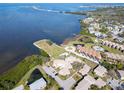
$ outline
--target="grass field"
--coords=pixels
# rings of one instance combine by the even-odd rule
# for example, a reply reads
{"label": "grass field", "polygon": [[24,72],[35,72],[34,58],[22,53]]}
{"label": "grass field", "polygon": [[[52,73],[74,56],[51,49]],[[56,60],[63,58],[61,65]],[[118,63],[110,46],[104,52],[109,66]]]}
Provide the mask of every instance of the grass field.
{"label": "grass field", "polygon": [[116,49],[108,47],[109,46],[101,46],[106,50],[107,50],[112,53],[116,54],[120,54],[122,55],[124,54],[120,51]]}
{"label": "grass field", "polygon": [[56,44],[51,42],[52,41],[46,40],[41,40],[36,42],[35,41],[34,45],[43,50],[46,52],[47,52],[47,54],[51,57],[56,58],[62,53],[66,51],[60,46]]}

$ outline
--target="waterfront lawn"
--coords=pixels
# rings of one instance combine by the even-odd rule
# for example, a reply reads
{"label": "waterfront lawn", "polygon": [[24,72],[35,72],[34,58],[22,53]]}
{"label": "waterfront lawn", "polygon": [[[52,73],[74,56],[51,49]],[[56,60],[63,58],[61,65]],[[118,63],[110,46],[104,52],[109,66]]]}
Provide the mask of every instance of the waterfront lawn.
{"label": "waterfront lawn", "polygon": [[36,55],[32,55],[32,56],[27,57],[18,64],[13,68],[8,71],[9,72],[4,73],[1,75],[0,76],[0,89],[6,90],[14,88],[15,86],[27,72],[31,69],[37,65],[40,65],[38,64],[42,65],[42,58],[40,56]]}
{"label": "waterfront lawn", "polygon": [[35,43],[37,47],[38,45],[38,47],[46,52],[47,52],[47,54],[51,57],[56,58],[61,54],[66,51],[60,46],[59,46],[56,44],[48,40],[41,40],[36,42]]}
{"label": "waterfront lawn", "polygon": [[30,76],[35,69],[37,69],[37,66],[34,67],[27,72],[16,85],[15,87],[18,87],[20,85],[24,85],[25,89],[30,89],[28,88],[30,87],[25,84],[29,82],[27,82]]}

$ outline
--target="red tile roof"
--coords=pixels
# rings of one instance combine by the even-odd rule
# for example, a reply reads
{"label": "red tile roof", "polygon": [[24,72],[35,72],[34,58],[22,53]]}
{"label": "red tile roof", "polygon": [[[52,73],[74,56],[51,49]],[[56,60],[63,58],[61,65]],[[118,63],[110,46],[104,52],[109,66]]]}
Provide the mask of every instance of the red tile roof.
{"label": "red tile roof", "polygon": [[80,52],[83,52],[89,55],[90,56],[97,57],[95,58],[101,59],[101,54],[100,53],[88,48],[80,46],[79,44],[77,47],[78,50],[80,50]]}

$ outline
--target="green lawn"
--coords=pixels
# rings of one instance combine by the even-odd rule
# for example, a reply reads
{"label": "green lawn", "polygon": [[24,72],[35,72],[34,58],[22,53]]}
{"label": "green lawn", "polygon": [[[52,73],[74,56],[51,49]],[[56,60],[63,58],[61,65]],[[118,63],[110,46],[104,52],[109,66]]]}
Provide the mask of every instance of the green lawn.
{"label": "green lawn", "polygon": [[103,47],[106,51],[107,50],[112,53],[117,54],[122,54],[122,55],[124,54],[120,51],[116,49],[108,47],[109,46],[102,46],[102,49]]}
{"label": "green lawn", "polygon": [[82,76],[76,73],[73,77],[76,81],[80,80],[82,77]]}
{"label": "green lawn", "polygon": [[32,73],[37,67],[36,65],[35,67],[29,70],[23,77],[16,86],[18,86],[22,84],[25,85],[26,82],[29,78]]}
{"label": "green lawn", "polygon": [[[47,52],[47,54],[51,57],[56,58],[62,53],[66,51],[60,46],[56,44],[51,42],[52,41],[46,40],[41,40],[34,43],[38,45],[39,48],[40,46],[40,49],[45,50],[43,51]],[[50,42],[52,43],[49,43]]]}

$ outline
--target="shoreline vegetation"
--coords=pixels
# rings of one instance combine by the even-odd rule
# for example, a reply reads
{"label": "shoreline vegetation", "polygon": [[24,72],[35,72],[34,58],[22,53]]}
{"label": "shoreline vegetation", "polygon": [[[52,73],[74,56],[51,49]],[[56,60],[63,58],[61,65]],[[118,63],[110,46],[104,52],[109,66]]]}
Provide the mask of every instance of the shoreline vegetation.
{"label": "shoreline vegetation", "polygon": [[4,72],[1,76],[0,74],[0,88],[1,90],[5,90],[6,88],[6,90],[14,88],[15,86],[27,72],[31,69],[37,65],[42,65],[42,60],[41,56],[37,55],[34,55],[27,57],[18,64],[16,66],[5,73]]}
{"label": "shoreline vegetation", "polygon": [[27,80],[29,79],[31,75],[34,70],[39,69],[39,70],[44,77],[47,81],[47,85],[45,89],[53,89],[51,88],[59,89],[60,87],[56,81],[50,76],[44,72],[44,70],[40,67],[42,66],[46,63],[45,62],[49,61],[49,56],[45,51],[41,50],[38,51],[41,51],[41,55],[36,55],[28,56],[24,59],[18,64],[13,68],[6,72],[1,75],[0,76],[0,90],[9,90],[14,88],[18,86],[18,85],[22,85],[22,84],[24,85],[24,89],[26,89],[26,90],[30,88],[28,87],[30,86],[26,85]]}
{"label": "shoreline vegetation", "polygon": [[70,14],[81,15],[87,15],[87,12],[83,12],[85,11],[81,12],[65,12],[63,13]]}
{"label": "shoreline vegetation", "polygon": [[[38,68],[39,69],[41,73],[47,81],[47,85],[45,89],[61,89],[61,88],[58,84],[52,77],[45,73],[43,69],[42,68],[43,65],[50,60],[50,56],[49,55],[51,54],[47,54],[48,52],[49,51],[45,52],[43,49],[39,49],[40,53],[41,51],[40,55],[36,55],[28,56],[20,62],[14,67],[8,71],[4,73],[1,75],[0,76],[0,90],[8,90],[12,89],[17,86],[22,84],[25,85],[24,88],[25,89],[29,89],[29,86],[24,83],[26,83],[30,76],[33,71]],[[53,48],[52,47],[51,51],[55,49],[54,48],[58,48],[59,51],[60,49],[60,52],[64,52],[55,44],[53,44]],[[51,44],[54,43],[49,40],[42,40],[44,41],[42,42],[47,41],[47,43]],[[34,45],[38,47],[36,44],[38,42],[33,43]],[[55,57],[57,56],[53,54],[52,56]],[[45,46],[44,49],[46,46],[45,44]],[[57,50],[56,52],[58,52]]]}
{"label": "shoreline vegetation", "polygon": [[[49,40],[45,40],[47,39],[44,40],[40,40],[32,44],[34,44],[37,48],[39,45],[38,46],[36,45],[42,42],[42,45],[40,45],[40,49],[41,47],[43,48],[39,50],[41,53],[41,55],[34,55],[26,57],[25,59],[18,63],[15,67],[4,73],[0,75],[0,90],[7,90],[12,89],[23,82],[20,81],[24,79],[23,78],[30,70],[39,65],[41,66],[45,64],[44,63],[50,60],[50,57],[57,58],[58,54],[62,53],[65,51],[60,47],[56,45],[56,44]],[[94,37],[93,35],[88,33],[87,30],[86,25],[81,22],[83,21],[80,21],[81,29],[80,33],[74,37],[72,38],[68,38],[60,45],[62,46],[68,44],[69,42],[74,40],[78,38],[83,34],[84,35],[86,35]],[[43,71],[41,70],[43,69],[40,69],[44,77],[44,78],[48,80],[48,87],[47,85],[46,89],[52,89],[52,86],[55,85],[54,89],[59,89],[60,87],[55,80],[48,75]],[[95,10],[97,11],[92,12],[92,13],[88,11],[89,12],[67,12],[65,13],[80,15],[88,15],[86,16],[92,15],[93,12],[94,15],[100,12],[100,9]],[[105,11],[107,9],[113,9],[111,8],[103,8],[102,11]],[[28,77],[26,75],[26,79],[27,78],[31,76],[30,75],[29,73]],[[101,14],[97,14],[101,17],[103,16]],[[122,14],[118,14],[122,16],[124,15]],[[27,87],[27,85],[25,89],[29,89]],[[121,21],[122,23],[123,19],[122,22],[120,19],[119,17],[119,21]],[[54,53],[51,51],[55,51]],[[116,16],[118,15],[113,15]],[[107,16],[106,19],[108,18]],[[50,45],[52,46],[49,46]],[[45,50],[47,51],[44,51]]]}

